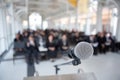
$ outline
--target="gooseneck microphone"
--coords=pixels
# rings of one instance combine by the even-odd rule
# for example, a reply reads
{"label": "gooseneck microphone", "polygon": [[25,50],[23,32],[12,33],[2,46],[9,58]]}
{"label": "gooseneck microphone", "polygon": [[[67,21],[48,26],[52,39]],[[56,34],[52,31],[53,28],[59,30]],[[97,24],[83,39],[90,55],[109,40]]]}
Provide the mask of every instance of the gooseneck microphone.
{"label": "gooseneck microphone", "polygon": [[75,46],[74,51],[75,56],[79,58],[80,59],[85,60],[83,59],[87,59],[92,56],[94,51],[92,45],[90,43],[86,42],[81,42],[79,43]]}
{"label": "gooseneck microphone", "polygon": [[70,50],[70,52],[68,54],[69,57],[73,59],[72,63],[73,65],[77,65],[81,63],[80,59],[81,60],[83,60],[87,59],[92,56],[94,51],[92,45],[90,43],[86,42],[81,42],[77,44],[73,50]]}
{"label": "gooseneck microphone", "polygon": [[81,64],[81,60],[83,60],[87,59],[92,56],[94,51],[92,45],[90,43],[86,42],[79,42],[73,49],[69,50],[68,55],[69,57],[73,59],[72,61],[65,63],[64,63],[57,65],[53,66],[56,68],[56,74],[57,74],[59,69],[58,66],[70,64],[71,63],[75,66]]}

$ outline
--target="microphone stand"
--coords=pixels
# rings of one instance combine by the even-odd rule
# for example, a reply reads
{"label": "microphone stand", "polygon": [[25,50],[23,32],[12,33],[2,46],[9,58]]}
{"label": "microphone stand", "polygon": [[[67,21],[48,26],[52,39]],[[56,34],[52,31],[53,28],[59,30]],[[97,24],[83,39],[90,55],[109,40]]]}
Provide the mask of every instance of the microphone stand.
{"label": "microphone stand", "polygon": [[80,58],[79,60],[77,57],[77,59],[64,63],[56,65],[54,65],[55,69],[55,74],[57,75],[59,70],[61,69],[57,66],[67,65],[72,63],[74,66],[81,64]]}
{"label": "microphone stand", "polygon": [[55,72],[57,76],[59,70],[61,69],[57,67],[59,66],[57,65],[53,66],[55,67]]}
{"label": "microphone stand", "polygon": [[59,66],[66,65],[67,65],[73,62],[71,60],[70,62],[62,63],[63,64],[54,65],[55,69],[56,76],[57,75],[59,70],[61,69],[57,67]]}

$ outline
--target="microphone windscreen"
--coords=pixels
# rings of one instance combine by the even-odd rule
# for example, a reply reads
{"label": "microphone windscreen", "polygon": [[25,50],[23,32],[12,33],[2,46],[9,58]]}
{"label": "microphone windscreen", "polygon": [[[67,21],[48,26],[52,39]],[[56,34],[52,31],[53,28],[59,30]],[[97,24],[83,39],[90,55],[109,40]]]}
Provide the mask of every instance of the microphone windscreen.
{"label": "microphone windscreen", "polygon": [[86,42],[81,42],[79,43],[75,46],[74,51],[75,56],[83,60],[88,58],[92,56],[94,51],[92,45],[90,43]]}

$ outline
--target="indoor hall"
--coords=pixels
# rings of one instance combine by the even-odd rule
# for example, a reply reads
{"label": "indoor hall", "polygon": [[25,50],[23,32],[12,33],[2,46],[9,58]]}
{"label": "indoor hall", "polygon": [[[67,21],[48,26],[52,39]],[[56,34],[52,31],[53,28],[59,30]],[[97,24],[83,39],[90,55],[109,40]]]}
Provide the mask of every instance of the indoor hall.
{"label": "indoor hall", "polygon": [[120,14],[119,16],[120,0],[0,0],[0,73],[0,80],[9,80],[7,79],[16,80],[120,80],[120,74],[119,70],[120,62],[119,60],[120,58]]}

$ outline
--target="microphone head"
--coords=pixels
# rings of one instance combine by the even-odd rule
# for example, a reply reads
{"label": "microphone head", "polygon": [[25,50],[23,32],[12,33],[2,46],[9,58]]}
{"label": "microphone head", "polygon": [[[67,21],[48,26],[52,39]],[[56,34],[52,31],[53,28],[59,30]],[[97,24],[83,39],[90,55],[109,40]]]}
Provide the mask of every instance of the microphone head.
{"label": "microphone head", "polygon": [[90,43],[86,42],[81,42],[79,43],[75,46],[74,51],[75,56],[83,60],[88,58],[92,56],[94,51],[92,45]]}

